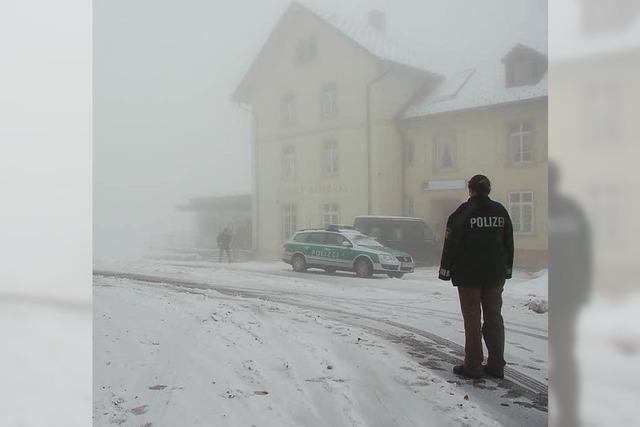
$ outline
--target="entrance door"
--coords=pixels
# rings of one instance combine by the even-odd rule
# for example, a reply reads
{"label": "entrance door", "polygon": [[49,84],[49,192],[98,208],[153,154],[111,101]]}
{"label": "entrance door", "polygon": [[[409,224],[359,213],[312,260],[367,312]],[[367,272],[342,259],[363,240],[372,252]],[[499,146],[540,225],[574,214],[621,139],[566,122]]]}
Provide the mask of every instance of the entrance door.
{"label": "entrance door", "polygon": [[436,199],[430,201],[430,210],[429,221],[438,240],[443,241],[446,227],[447,218],[461,205],[462,201],[458,199]]}

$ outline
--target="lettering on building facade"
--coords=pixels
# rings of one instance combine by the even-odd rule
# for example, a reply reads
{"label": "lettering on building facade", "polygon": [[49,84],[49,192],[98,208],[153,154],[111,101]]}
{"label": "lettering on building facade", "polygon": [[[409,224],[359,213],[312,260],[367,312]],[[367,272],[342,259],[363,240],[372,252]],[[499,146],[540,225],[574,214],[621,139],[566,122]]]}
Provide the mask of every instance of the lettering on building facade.
{"label": "lettering on building facade", "polygon": [[318,183],[314,184],[300,184],[287,186],[282,188],[282,191],[288,194],[300,195],[307,194],[319,194],[340,193],[344,193],[348,191],[348,186],[344,183]]}

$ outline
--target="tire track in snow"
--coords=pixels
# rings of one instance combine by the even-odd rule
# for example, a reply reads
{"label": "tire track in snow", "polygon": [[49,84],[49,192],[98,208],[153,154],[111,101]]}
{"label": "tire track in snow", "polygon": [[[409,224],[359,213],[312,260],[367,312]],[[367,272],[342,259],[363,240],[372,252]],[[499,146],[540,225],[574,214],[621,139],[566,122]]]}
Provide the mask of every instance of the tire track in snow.
{"label": "tire track in snow", "polygon": [[[449,320],[460,320],[459,318],[449,317],[450,312],[433,308],[410,306],[415,300],[407,300],[395,299],[391,301],[380,302],[378,299],[366,298],[354,298],[333,296],[329,297],[322,295],[304,292],[276,291],[253,288],[242,288],[244,289],[280,295],[306,296],[314,298],[329,299],[336,301],[343,301],[352,304],[364,303],[381,306],[385,308],[392,307],[398,307],[405,311],[410,308],[414,314],[425,314]],[[326,272],[319,270],[311,270],[300,273],[285,269],[281,270],[268,272],[248,268],[246,269],[230,269],[236,271],[240,271],[250,273],[256,276],[277,276],[289,278],[293,278],[304,281],[310,281],[309,278],[317,279],[324,282],[330,282],[332,277],[344,277],[356,280],[362,280],[349,273],[343,272],[339,272],[328,275]],[[548,331],[545,329],[513,321],[505,321],[505,325],[511,332],[529,336],[537,339],[548,340]],[[214,268],[212,264],[168,264],[177,267],[208,269]],[[415,279],[407,279],[410,281],[415,281]],[[379,278],[374,276],[374,280]]]}
{"label": "tire track in snow", "polygon": [[[94,270],[94,276],[98,276],[133,280],[143,282],[163,284],[183,288],[188,291],[199,290],[215,291],[234,297],[243,297],[285,304],[317,312],[321,312],[330,319],[369,331],[397,343],[405,345],[413,351],[409,353],[415,356],[422,354],[436,358],[436,365],[429,359],[421,365],[448,372],[444,367],[458,362],[464,353],[463,346],[433,333],[404,324],[386,319],[315,304],[304,303],[283,295],[296,296],[293,292],[280,293],[272,291],[234,287],[205,282],[144,274],[114,271]],[[541,382],[508,366],[505,369],[505,380],[494,380],[488,379],[474,380],[473,384],[479,388],[502,389],[507,393],[502,397],[525,398],[530,402],[518,402],[523,406],[547,413],[548,409],[548,386]],[[496,386],[484,387],[485,381],[492,382]]]}

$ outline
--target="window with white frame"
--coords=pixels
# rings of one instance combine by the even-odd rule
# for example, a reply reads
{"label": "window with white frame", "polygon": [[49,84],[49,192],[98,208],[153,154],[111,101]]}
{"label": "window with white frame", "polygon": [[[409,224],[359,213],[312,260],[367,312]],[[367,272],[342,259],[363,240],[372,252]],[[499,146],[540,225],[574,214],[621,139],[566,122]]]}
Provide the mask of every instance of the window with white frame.
{"label": "window with white frame", "polygon": [[294,93],[288,93],[283,96],[281,100],[281,125],[284,127],[295,125],[296,121],[296,99]]}
{"label": "window with white frame", "polygon": [[445,131],[437,134],[435,138],[437,167],[438,169],[443,170],[455,169],[457,166],[457,138],[454,131]]}
{"label": "window with white frame", "polygon": [[338,109],[337,100],[338,95],[337,86],[335,82],[323,84],[321,95],[321,118],[332,118],[337,116]]}
{"label": "window with white frame", "polygon": [[522,191],[520,192],[513,192],[509,193],[509,210],[513,225],[513,229],[514,233],[526,234],[530,234],[534,232],[534,203],[533,192],[529,191]]}
{"label": "window with white frame", "polygon": [[321,207],[321,219],[322,227],[324,228],[332,224],[339,224],[340,220],[339,207],[337,203],[323,203]]}
{"label": "window with white frame", "polygon": [[532,122],[528,121],[521,121],[510,124],[509,129],[510,155],[511,163],[515,165],[527,164],[533,162],[535,159],[534,142],[534,127]]}
{"label": "window with white frame", "polygon": [[296,154],[294,146],[285,146],[282,150],[282,156],[281,160],[282,170],[282,174],[281,176],[283,180],[291,180],[296,178]]}
{"label": "window with white frame", "polygon": [[292,203],[286,203],[281,206],[282,230],[282,240],[285,241],[289,239],[297,230],[297,212],[296,205]]}
{"label": "window with white frame", "polygon": [[323,161],[323,171],[325,175],[329,176],[333,175],[337,175],[339,171],[338,166],[338,145],[336,140],[331,139],[323,142],[323,146],[322,149],[323,153],[322,157]]}

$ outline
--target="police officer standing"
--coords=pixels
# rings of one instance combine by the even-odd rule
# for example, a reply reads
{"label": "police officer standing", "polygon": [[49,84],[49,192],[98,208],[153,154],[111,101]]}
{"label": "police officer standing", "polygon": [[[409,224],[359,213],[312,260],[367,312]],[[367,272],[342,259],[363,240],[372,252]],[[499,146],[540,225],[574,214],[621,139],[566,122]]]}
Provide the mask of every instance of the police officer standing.
{"label": "police officer standing", "polygon": [[[448,218],[439,274],[441,280],[451,280],[458,291],[465,332],[465,356],[463,364],[454,367],[453,372],[458,375],[470,378],[479,378],[483,373],[496,378],[504,378],[504,346],[505,342],[503,320],[501,313],[502,303],[502,293],[505,280],[511,278],[514,251],[512,223],[506,209],[499,203],[490,199],[491,183],[485,175],[475,175],[468,181],[469,200],[463,204]],[[488,357],[486,365],[482,366],[483,358],[482,340],[483,336],[488,350]],[[484,322],[481,326],[481,314]]]}

